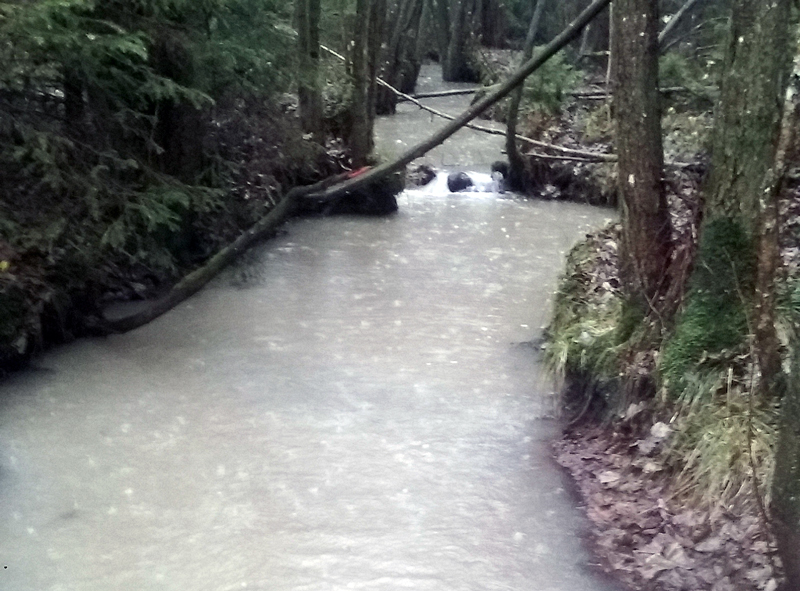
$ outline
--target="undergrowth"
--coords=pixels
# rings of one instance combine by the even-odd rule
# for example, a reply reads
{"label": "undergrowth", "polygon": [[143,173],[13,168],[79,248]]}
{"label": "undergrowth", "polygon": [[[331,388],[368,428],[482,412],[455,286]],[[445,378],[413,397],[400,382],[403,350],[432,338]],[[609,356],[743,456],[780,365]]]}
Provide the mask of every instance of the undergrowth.
{"label": "undergrowth", "polygon": [[616,249],[619,227],[615,224],[609,226],[578,243],[568,254],[564,273],[561,277],[554,301],[553,318],[546,332],[545,361],[554,375],[567,380],[589,380],[582,387],[593,390],[600,388],[616,379],[619,373],[618,361],[620,344],[618,327],[622,313],[622,304],[618,290],[618,280],[616,276]]}
{"label": "undergrowth", "polygon": [[584,401],[590,396],[602,400],[606,419],[623,410],[613,405],[626,377],[638,374],[637,359],[643,354],[659,361],[650,370],[660,383],[659,395],[648,403],[653,418],[670,425],[671,434],[660,459],[673,475],[673,495],[703,506],[720,505],[729,508],[741,503],[769,503],[778,410],[776,403],[765,403],[754,394],[758,377],[754,374],[744,306],[741,298],[742,286],[752,279],[753,266],[746,239],[726,221],[709,224],[698,260],[712,260],[697,273],[689,289],[689,300],[671,337],[661,353],[654,350],[631,354],[642,346],[642,317],[626,306],[618,288],[616,250],[619,228],[613,225],[589,235],[570,251],[555,299],[552,321],[548,328],[545,357],[550,370],[574,388],[576,380]]}

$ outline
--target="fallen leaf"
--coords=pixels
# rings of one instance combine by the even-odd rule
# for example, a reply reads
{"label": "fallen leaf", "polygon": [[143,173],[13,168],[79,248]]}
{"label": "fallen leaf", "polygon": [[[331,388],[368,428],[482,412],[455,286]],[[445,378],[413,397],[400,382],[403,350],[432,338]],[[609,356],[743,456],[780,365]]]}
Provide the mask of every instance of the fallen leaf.
{"label": "fallen leaf", "polygon": [[613,471],[603,471],[598,477],[598,481],[604,484],[609,484],[617,482],[621,479],[620,473]]}

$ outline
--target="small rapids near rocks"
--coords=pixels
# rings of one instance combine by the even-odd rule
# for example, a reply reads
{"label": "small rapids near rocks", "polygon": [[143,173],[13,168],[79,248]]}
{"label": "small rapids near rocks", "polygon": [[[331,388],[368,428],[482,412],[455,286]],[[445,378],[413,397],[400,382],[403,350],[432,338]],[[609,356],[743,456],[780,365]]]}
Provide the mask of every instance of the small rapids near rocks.
{"label": "small rapids near rocks", "polygon": [[[609,584],[594,575],[580,539],[584,524],[548,447],[557,426],[549,420],[551,387],[529,343],[540,335],[565,250],[587,229],[601,224],[612,212],[575,205],[526,201],[507,194],[441,192],[433,185],[403,192],[398,215],[380,219],[344,217],[292,221],[286,234],[253,250],[203,292],[149,325],[126,335],[80,341],[43,355],[30,370],[4,381],[0,395],[0,506],[0,588],[4,591],[145,591],[312,590],[605,591]],[[464,131],[438,151],[454,167],[475,156],[473,171],[487,173],[502,140]],[[404,104],[397,117],[379,121],[378,140],[384,148],[394,126],[411,126],[409,134],[431,131],[427,116]]]}

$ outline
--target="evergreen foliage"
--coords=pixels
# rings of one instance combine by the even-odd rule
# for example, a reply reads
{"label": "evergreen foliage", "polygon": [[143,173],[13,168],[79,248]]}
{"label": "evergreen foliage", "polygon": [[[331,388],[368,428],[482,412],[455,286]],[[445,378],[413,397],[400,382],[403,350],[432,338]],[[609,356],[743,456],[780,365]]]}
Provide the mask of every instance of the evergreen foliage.
{"label": "evergreen foliage", "polygon": [[537,112],[549,115],[555,115],[560,112],[568,95],[575,89],[581,80],[582,75],[562,53],[555,55],[529,77],[524,84],[523,103],[523,110],[529,112]]}
{"label": "evergreen foliage", "polygon": [[[174,269],[176,249],[192,215],[224,206],[219,182],[202,173],[212,164],[205,155],[203,131],[215,100],[227,95],[265,95],[280,89],[290,65],[289,49],[277,29],[287,7],[283,3],[251,0],[206,0],[200,3],[180,0],[115,0],[107,3],[90,0],[37,0],[36,2],[0,2],[0,166],[5,172],[2,179],[2,238],[18,251],[38,250],[44,258],[84,260],[87,275],[104,253],[164,269]],[[182,135],[177,132],[181,124],[190,131]],[[176,170],[191,170],[191,174],[176,174]]]}

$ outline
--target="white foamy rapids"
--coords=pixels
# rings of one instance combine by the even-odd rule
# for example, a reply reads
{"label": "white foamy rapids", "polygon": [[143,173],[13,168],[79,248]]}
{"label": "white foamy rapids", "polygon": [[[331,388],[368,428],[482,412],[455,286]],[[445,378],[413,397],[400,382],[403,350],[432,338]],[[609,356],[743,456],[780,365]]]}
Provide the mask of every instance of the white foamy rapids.
{"label": "white foamy rapids", "polygon": [[448,175],[453,171],[440,171],[433,180],[424,186],[416,187],[411,187],[405,190],[410,193],[438,196],[451,195],[457,195],[463,193],[483,193],[488,195],[486,196],[501,194],[500,180],[495,178],[491,175],[483,173],[468,171],[465,173],[472,179],[473,185],[464,190],[454,193],[448,190],[447,181]]}

